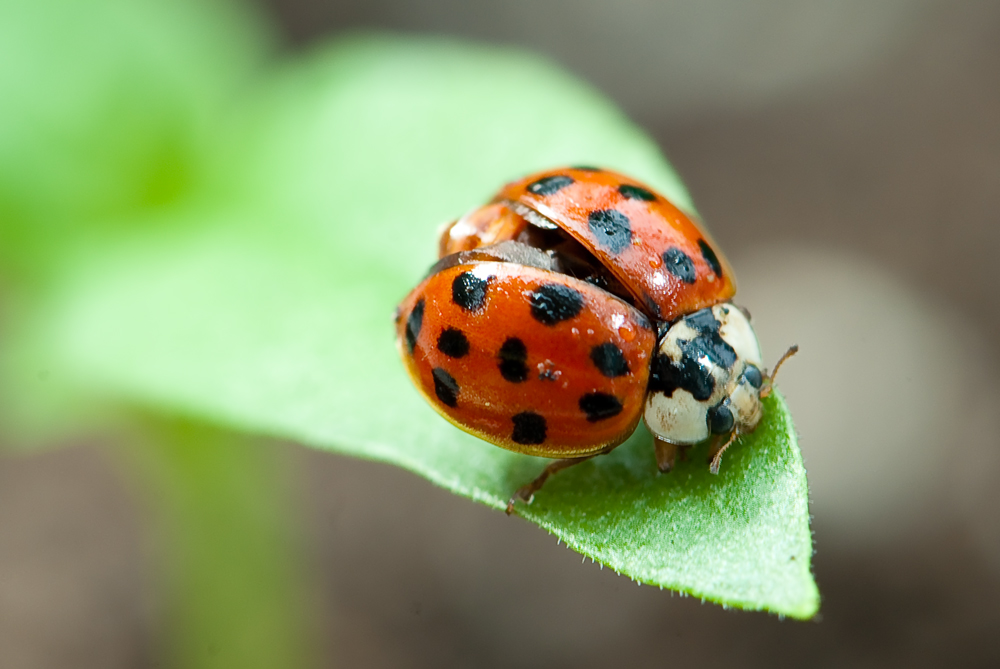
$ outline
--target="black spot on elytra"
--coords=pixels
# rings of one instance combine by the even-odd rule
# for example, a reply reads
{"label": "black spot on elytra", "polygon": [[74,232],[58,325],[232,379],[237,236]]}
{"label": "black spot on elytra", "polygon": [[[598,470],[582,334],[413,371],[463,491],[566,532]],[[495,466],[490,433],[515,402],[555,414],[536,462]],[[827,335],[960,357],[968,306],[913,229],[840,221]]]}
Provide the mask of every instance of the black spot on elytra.
{"label": "black spot on elytra", "polygon": [[547,424],[544,417],[534,412],[527,411],[512,416],[513,428],[512,439],[515,443],[527,445],[540,444],[545,441],[547,433]]}
{"label": "black spot on elytra", "polygon": [[606,377],[613,378],[628,374],[630,370],[624,355],[620,348],[612,343],[608,342],[592,347],[590,354],[590,358],[599,371]]}
{"label": "black spot on elytra", "polygon": [[456,381],[447,371],[439,367],[432,370],[436,397],[444,404],[453,408],[457,406],[457,398],[460,390]]}
{"label": "black spot on elytra", "polygon": [[406,340],[409,352],[412,354],[418,337],[421,330],[425,306],[425,302],[422,297],[417,302],[408,316],[405,331]]}
{"label": "black spot on elytra", "polygon": [[671,360],[668,356],[657,354],[652,362],[649,388],[650,392],[662,392],[669,398],[677,388],[688,390],[696,400],[703,401],[709,399],[715,390],[715,381],[710,372],[712,364],[729,370],[736,362],[736,352],[720,335],[721,324],[715,318],[710,308],[705,308],[684,318],[684,322],[697,332],[697,336],[690,340],[678,339],[677,344],[681,351],[681,358],[677,361]]}
{"label": "black spot on elytra", "polygon": [[623,410],[623,405],[617,397],[605,393],[595,392],[583,395],[579,401],[579,407],[587,416],[588,422],[597,422],[617,415]]}
{"label": "black spot on elytra", "polygon": [[679,248],[675,247],[671,247],[662,255],[666,269],[672,274],[685,283],[692,284],[696,281],[696,273],[694,264],[691,258]]}
{"label": "black spot on elytra", "polygon": [[709,409],[707,413],[707,421],[710,431],[714,434],[724,434],[732,431],[734,424],[734,417],[726,401],[716,406]]}
{"label": "black spot on elytra", "polygon": [[654,201],[657,199],[655,194],[648,190],[639,186],[624,184],[618,188],[619,193],[628,199],[647,201]]}
{"label": "black spot on elytra", "polygon": [[551,195],[568,186],[574,183],[574,178],[564,175],[553,175],[538,180],[528,185],[527,190],[537,195],[546,196]]}
{"label": "black spot on elytra", "polygon": [[452,298],[455,304],[468,311],[474,311],[480,309],[485,302],[488,279],[479,278],[471,272],[463,272],[454,279],[452,285]]}
{"label": "black spot on elytra", "polygon": [[554,284],[542,284],[538,289],[530,293],[529,300],[532,316],[542,324],[551,326],[563,321],[574,317],[579,314],[583,307],[584,302],[582,294],[578,291],[567,286]]}
{"label": "black spot on elytra", "polygon": [[615,254],[620,253],[631,244],[632,234],[629,218],[620,211],[613,209],[591,211],[588,220],[589,230],[595,235],[597,244],[606,248]]}
{"label": "black spot on elytra", "polygon": [[744,372],[743,376],[747,383],[748,383],[753,387],[758,389],[761,388],[763,381],[762,373],[755,365],[748,365]]}
{"label": "black spot on elytra", "polygon": [[526,365],[527,355],[527,350],[522,340],[515,338],[508,338],[501,347],[498,354],[500,373],[505,380],[514,383],[524,382],[528,376],[528,369]]}
{"label": "black spot on elytra", "polygon": [[437,343],[438,350],[448,356],[454,358],[461,358],[468,354],[470,346],[468,340],[462,331],[454,328],[449,328],[440,333]]}
{"label": "black spot on elytra", "polygon": [[714,250],[701,238],[698,242],[703,258],[710,267],[716,276],[720,278],[722,277],[722,271],[721,264]]}

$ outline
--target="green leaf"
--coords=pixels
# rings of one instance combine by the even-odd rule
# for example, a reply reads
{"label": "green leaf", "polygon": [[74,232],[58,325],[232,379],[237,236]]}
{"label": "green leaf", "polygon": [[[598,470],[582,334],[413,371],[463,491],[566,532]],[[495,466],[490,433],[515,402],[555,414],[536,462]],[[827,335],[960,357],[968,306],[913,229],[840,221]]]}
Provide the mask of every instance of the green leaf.
{"label": "green leaf", "polygon": [[[130,402],[200,417],[247,432],[268,434],[405,467],[458,494],[502,509],[513,491],[540,471],[546,461],[505,451],[460,432],[442,419],[412,389],[394,349],[392,310],[433,260],[436,226],[481,202],[504,181],[542,167],[571,163],[602,164],[635,174],[690,209],[689,198],[654,144],[595,93],[544,62],[520,53],[430,40],[356,38],[318,54],[278,78],[242,121],[233,124],[239,156],[226,189],[232,204],[218,209],[177,211],[174,223],[135,226],[155,231],[123,243],[104,242],[80,259],[51,305],[44,331],[60,362],[53,367]],[[805,475],[787,408],[775,395],[759,430],[729,451],[719,477],[710,476],[701,450],[669,476],[657,474],[649,437],[642,430],[616,451],[558,475],[519,513],[549,530],[573,548],[633,578],[731,605],[808,619],[818,608],[818,594],[810,572],[811,547]]]}
{"label": "green leaf", "polygon": [[268,38],[253,13],[226,0],[32,0],[28,2],[0,0],[0,278],[14,281],[54,264],[52,250],[83,230],[135,223],[134,213],[164,207],[187,196],[211,178],[222,111],[263,61]]}

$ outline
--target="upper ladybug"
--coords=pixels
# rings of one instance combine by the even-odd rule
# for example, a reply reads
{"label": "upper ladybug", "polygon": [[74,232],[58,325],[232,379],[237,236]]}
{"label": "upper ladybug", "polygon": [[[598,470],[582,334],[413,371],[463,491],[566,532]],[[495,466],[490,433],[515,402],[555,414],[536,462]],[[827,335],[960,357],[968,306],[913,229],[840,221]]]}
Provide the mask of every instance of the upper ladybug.
{"label": "upper ladybug", "polygon": [[489,205],[476,209],[444,230],[439,248],[441,256],[509,240],[533,242],[527,238],[541,230],[560,230],[588,251],[577,255],[595,257],[601,265],[595,275],[604,274],[603,280],[623,287],[633,302],[655,321],[670,322],[684,315],[731,299],[736,290],[730,266],[704,230],[676,206],[640,182],[618,173],[591,168],[576,167],[550,170],[532,175],[506,185],[494,197]]}

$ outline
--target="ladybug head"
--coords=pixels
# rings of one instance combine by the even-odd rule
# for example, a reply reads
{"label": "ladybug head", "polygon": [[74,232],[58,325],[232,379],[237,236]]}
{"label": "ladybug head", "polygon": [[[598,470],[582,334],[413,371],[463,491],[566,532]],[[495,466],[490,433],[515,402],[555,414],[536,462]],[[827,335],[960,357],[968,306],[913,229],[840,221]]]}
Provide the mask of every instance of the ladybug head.
{"label": "ladybug head", "polygon": [[684,445],[697,443],[713,435],[740,434],[753,431],[762,416],[761,391],[766,395],[770,387],[762,371],[760,346],[746,312],[730,303],[724,303],[689,314],[672,324],[660,338],[653,360],[644,416],[645,422],[654,435],[667,442]]}

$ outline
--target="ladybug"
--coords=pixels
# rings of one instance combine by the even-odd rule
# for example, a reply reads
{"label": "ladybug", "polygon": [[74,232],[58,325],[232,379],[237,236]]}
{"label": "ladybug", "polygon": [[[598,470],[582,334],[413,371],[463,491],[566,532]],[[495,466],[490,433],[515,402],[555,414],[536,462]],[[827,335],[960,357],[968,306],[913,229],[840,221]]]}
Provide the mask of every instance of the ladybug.
{"label": "ladybug", "polygon": [[[678,450],[714,437],[710,471],[718,474],[722,454],[739,435],[754,431],[762,416],[762,399],[770,393],[773,376],[763,371],[761,351],[747,311],[730,302],[735,292],[732,269],[703,229],[680,209],[645,185],[622,174],[596,168],[576,167],[545,171],[507,184],[486,204],[445,227],[439,239],[439,261],[401,303],[396,314],[397,345],[411,380],[435,409],[455,426],[496,445],[516,452],[559,459],[514,494],[506,510],[510,514],[518,498],[527,502],[553,473],[615,448],[630,436],[642,417],[653,436],[658,467],[665,473],[673,468]],[[775,368],[796,351],[793,346]]]}

